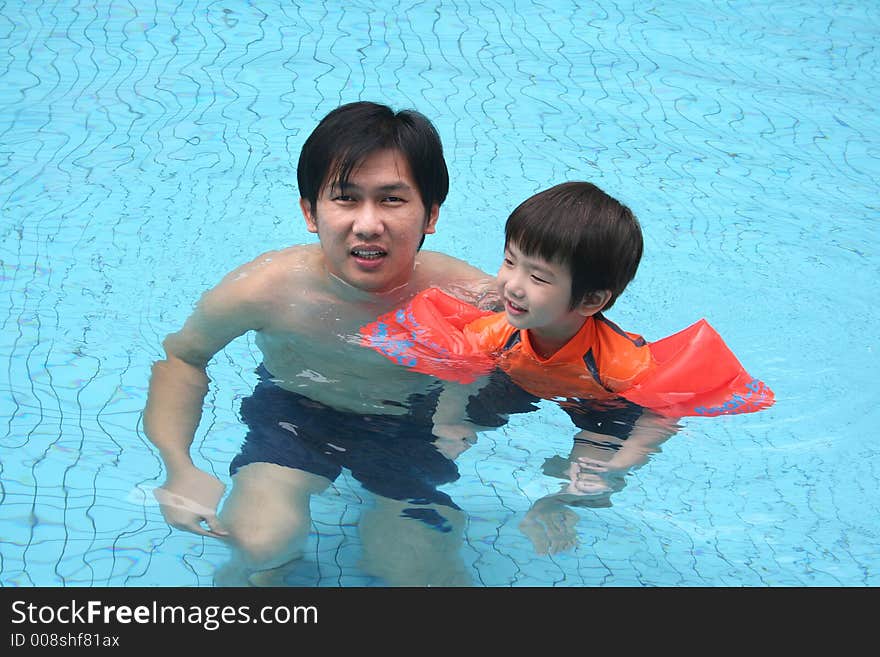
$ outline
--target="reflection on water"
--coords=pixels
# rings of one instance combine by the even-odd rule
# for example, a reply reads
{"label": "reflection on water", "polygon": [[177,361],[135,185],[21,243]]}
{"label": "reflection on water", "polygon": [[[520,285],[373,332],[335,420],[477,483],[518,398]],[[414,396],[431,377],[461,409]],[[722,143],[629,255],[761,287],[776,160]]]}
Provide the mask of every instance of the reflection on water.
{"label": "reflection on water", "polygon": [[[574,465],[571,419],[547,403],[465,443],[443,439],[460,478],[439,486],[467,516],[459,553],[475,585],[877,585],[877,492],[875,303],[878,152],[875,108],[866,99],[877,98],[877,3],[732,3],[719,2],[601,3],[586,12],[574,2],[519,4],[513,14],[501,3],[441,3],[436,14],[365,8],[256,1],[226,10],[213,3],[44,3],[9,0],[0,13],[0,224],[3,306],[0,456],[0,584],[7,586],[212,586],[218,565],[231,562],[229,543],[168,528],[152,494],[166,474],[141,428],[146,382],[164,336],[180,327],[199,295],[233,265],[310,236],[296,218],[295,161],[308,127],[338,103],[369,97],[419,109],[438,121],[454,181],[438,230],[425,245],[495,271],[501,222],[517,199],[561,180],[588,177],[622,193],[643,219],[647,249],[638,279],[615,319],[652,337],[669,334],[704,313],[786,400],[760,416],[692,421],[636,476],[616,476]],[[360,522],[378,499],[344,468],[333,484],[312,497],[305,553],[285,579],[297,585],[358,586],[385,581],[365,574]],[[242,444],[241,401],[252,394],[261,357],[251,337],[230,344],[211,364],[212,385],[192,453],[197,466],[229,485],[228,468]],[[612,507],[568,506],[520,529],[534,502],[570,487],[573,466],[585,490],[580,503]],[[424,517],[404,516],[399,525],[441,535]],[[566,547],[572,515],[577,513],[579,548]],[[340,378],[323,368],[300,367],[329,381]]]}
{"label": "reflection on water", "polygon": [[[339,411],[281,387],[262,365],[258,371],[260,380],[252,394],[241,402],[241,416],[248,430],[241,449],[231,462],[233,489],[219,515],[221,537],[230,547],[231,559],[216,571],[216,586],[275,585],[298,581],[303,575],[302,555],[309,549],[312,495],[322,495],[345,470],[368,494],[355,523],[361,552],[357,567],[379,584],[395,586],[466,586],[474,583],[462,552],[468,509],[468,498],[480,492],[455,490],[459,474],[456,461],[479,442],[479,433],[491,428],[475,423],[468,410],[494,430],[507,423],[509,414],[537,411],[537,399],[519,389],[500,371],[471,397],[458,423],[434,424],[440,396],[457,383],[436,384],[430,394],[413,394],[403,406],[404,414],[372,415]],[[521,466],[559,480],[558,489],[536,499],[518,521],[518,527],[538,555],[570,552],[578,547],[578,509],[611,507],[611,497],[624,489],[626,476],[647,461],[678,428],[673,421],[648,413],[634,412],[630,404],[623,415],[616,412],[612,436],[582,429],[573,434],[570,452]],[[162,505],[195,504],[192,500],[171,499],[159,488],[156,497]],[[192,491],[195,498],[219,501],[221,492],[201,491]],[[609,410],[599,408],[596,426],[609,421]],[[204,486],[215,486],[215,478],[206,476]]]}

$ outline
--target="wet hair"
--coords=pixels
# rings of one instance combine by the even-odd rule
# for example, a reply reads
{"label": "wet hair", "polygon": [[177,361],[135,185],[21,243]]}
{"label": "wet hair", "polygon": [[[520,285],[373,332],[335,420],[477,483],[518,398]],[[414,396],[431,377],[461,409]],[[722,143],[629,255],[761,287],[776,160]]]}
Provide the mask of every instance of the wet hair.
{"label": "wet hair", "polygon": [[643,253],[643,239],[640,224],[630,209],[589,182],[566,182],[538,193],[519,205],[510,215],[505,225],[505,245],[512,244],[526,256],[535,257],[568,266],[572,277],[570,309],[574,309],[591,293],[601,290],[609,290],[611,295],[603,310],[610,308],[635,275]]}
{"label": "wet hair", "polygon": [[320,191],[329,183],[346,184],[354,170],[368,157],[381,150],[396,149],[402,154],[408,163],[427,215],[434,204],[441,206],[447,196],[449,184],[448,172],[439,135],[432,123],[422,114],[414,110],[403,110],[396,113],[388,106],[365,101],[341,105],[325,116],[307,139],[301,151],[297,169],[297,179],[300,196],[308,201],[314,212]]}

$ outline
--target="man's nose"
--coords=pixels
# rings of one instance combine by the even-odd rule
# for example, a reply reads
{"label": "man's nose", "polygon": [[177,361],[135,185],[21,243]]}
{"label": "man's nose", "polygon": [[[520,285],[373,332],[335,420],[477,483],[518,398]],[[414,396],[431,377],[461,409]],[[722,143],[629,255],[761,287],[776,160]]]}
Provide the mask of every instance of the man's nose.
{"label": "man's nose", "polygon": [[376,204],[369,202],[363,204],[355,218],[353,230],[357,235],[370,237],[380,235],[384,230],[384,225],[381,210]]}

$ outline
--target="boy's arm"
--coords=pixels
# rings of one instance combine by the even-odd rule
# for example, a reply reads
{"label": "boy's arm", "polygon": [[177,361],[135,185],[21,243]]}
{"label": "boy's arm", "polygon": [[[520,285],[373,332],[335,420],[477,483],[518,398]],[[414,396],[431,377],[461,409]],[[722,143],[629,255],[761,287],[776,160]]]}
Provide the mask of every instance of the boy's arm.
{"label": "boy's arm", "polygon": [[[251,329],[261,328],[254,322],[259,316],[250,300],[254,297],[230,276],[204,295],[180,331],[169,335],[163,343],[166,357],[153,365],[144,415],[144,430],[147,437],[158,449],[167,471],[167,481],[155,493],[163,514],[172,526],[199,534],[216,536],[225,534],[216,519],[216,508],[226,487],[217,478],[196,468],[190,457],[190,448],[200,421],[209,382],[206,367],[211,358],[231,341]],[[211,529],[207,531],[200,524],[205,520]]]}
{"label": "boy's arm", "polygon": [[[575,437],[575,444],[569,458],[573,465],[571,476],[572,492],[577,492],[577,478],[590,479],[590,475],[609,476],[617,475],[642,466],[649,460],[651,454],[659,452],[661,444],[677,432],[680,427],[676,419],[658,415],[645,408],[635,422],[632,430],[624,440],[582,430]],[[620,446],[616,449],[596,450],[589,447],[590,443],[603,440],[614,441]]]}
{"label": "boy's arm", "polygon": [[611,505],[610,496],[624,487],[626,472],[645,464],[652,453],[658,452],[661,444],[675,433],[679,427],[675,419],[658,416],[645,409],[636,421],[629,436],[623,439],[582,429],[575,437],[575,443],[568,458],[556,457],[546,460],[544,473],[567,481],[558,493],[545,496],[533,503],[520,525],[520,529],[528,536],[539,554],[552,554],[576,547],[578,543],[576,528],[578,517],[568,506],[606,507]]}

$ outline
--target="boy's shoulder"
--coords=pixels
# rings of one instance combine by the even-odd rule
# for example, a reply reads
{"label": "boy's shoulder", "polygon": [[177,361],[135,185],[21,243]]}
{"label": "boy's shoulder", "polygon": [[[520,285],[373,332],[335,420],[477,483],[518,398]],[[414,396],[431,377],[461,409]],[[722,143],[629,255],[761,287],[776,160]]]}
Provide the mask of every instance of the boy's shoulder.
{"label": "boy's shoulder", "polygon": [[603,384],[612,391],[620,391],[630,387],[637,380],[652,369],[654,363],[652,354],[648,343],[641,335],[624,330],[615,323],[609,320],[600,313],[592,318],[594,330],[593,347]]}

